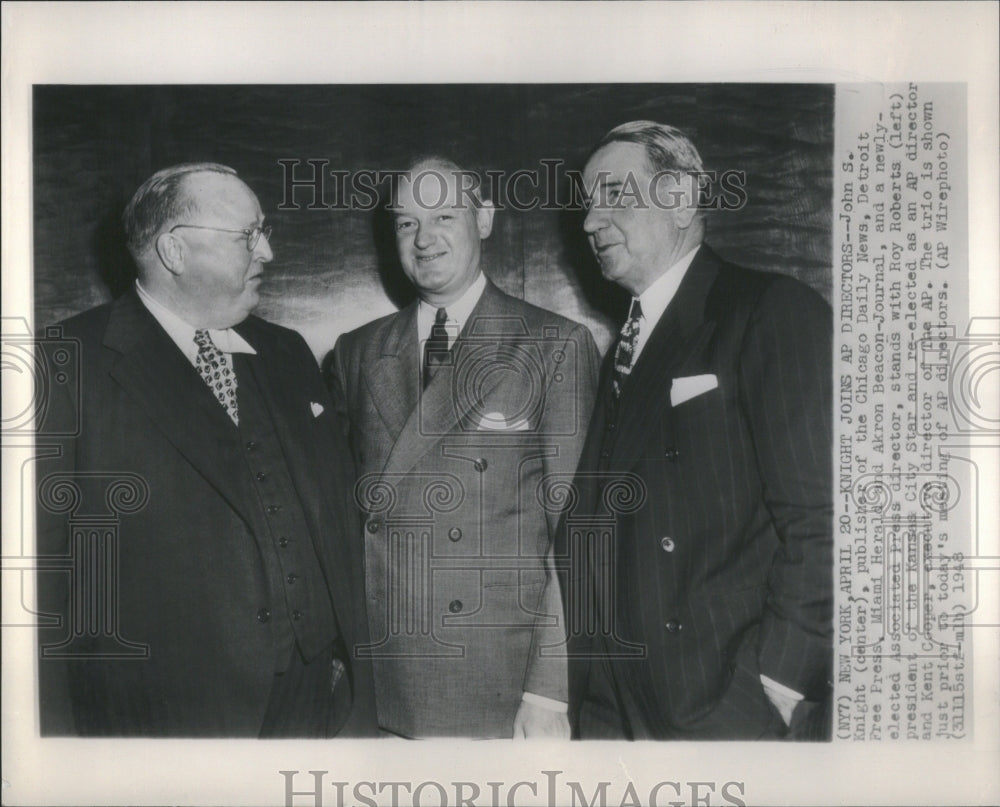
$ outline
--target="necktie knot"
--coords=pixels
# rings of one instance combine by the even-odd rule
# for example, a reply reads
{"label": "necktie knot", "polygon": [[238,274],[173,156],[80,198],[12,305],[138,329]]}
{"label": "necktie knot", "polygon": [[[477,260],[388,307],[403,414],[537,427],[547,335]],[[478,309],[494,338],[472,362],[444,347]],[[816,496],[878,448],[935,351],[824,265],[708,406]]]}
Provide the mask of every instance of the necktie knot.
{"label": "necktie knot", "polygon": [[635,349],[637,345],[642,314],[641,305],[638,298],[633,298],[628,317],[620,332],[615,352],[614,364],[613,391],[616,399],[620,398],[625,381],[629,375],[633,366]]}
{"label": "necktie knot", "polygon": [[199,347],[199,352],[213,349],[217,349],[207,329],[196,329],[194,338],[195,344]]}
{"label": "necktie knot", "polygon": [[206,329],[197,329],[193,338],[198,350],[195,366],[204,381],[237,426],[239,422],[237,403],[237,382],[229,357],[217,347]]}

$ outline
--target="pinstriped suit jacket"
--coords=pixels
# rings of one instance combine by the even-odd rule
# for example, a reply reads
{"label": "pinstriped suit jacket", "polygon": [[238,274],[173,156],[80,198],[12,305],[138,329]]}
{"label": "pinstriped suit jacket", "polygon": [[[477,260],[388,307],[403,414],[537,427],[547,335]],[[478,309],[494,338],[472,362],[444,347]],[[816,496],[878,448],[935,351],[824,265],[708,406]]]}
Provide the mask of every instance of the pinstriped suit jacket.
{"label": "pinstriped suit jacket", "polygon": [[[587,556],[586,542],[567,543],[568,529],[559,531],[558,555],[574,560],[562,586],[570,613],[586,600],[614,628],[603,633],[570,624],[570,708],[582,735],[610,733],[640,738],[753,738],[782,732],[758,678],[761,673],[815,700],[825,697],[832,653],[831,310],[818,294],[791,278],[742,269],[727,263],[703,245],[632,370],[616,407],[610,389],[612,355],[607,358],[576,481],[580,496],[575,514],[609,512],[600,487],[616,475],[633,474],[644,486],[642,506],[618,508],[610,555]],[[673,379],[710,374],[717,376],[718,387],[672,407],[670,392]]]}

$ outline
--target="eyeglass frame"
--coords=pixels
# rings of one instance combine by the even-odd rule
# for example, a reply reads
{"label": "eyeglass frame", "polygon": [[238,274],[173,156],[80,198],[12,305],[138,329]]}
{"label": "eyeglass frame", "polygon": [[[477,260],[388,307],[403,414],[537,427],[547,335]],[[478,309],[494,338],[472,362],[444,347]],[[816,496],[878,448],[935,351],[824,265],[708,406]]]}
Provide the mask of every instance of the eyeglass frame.
{"label": "eyeglass frame", "polygon": [[253,252],[260,240],[261,235],[265,238],[270,245],[270,236],[273,230],[272,225],[257,225],[253,228],[231,229],[189,224],[176,224],[168,232],[172,234],[176,229],[185,228],[242,234],[246,236],[246,247],[249,252]]}

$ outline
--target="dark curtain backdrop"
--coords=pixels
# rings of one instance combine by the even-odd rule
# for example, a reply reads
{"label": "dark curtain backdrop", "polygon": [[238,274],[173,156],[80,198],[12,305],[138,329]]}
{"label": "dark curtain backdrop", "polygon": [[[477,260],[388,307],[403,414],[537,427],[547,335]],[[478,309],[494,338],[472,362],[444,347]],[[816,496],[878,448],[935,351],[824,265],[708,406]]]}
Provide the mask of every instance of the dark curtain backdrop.
{"label": "dark curtain backdrop", "polygon": [[[829,85],[648,85],[36,86],[34,90],[34,271],[37,329],[110,299],[128,283],[133,272],[119,224],[120,212],[137,186],[156,169],[183,161],[217,161],[233,167],[258,195],[273,232],[274,259],[261,290],[260,316],[301,331],[319,358],[330,349],[339,334],[405,304],[409,293],[396,261],[392,237],[370,210],[282,210],[284,173],[278,160],[328,159],[330,169],[353,171],[397,168],[414,152],[443,152],[484,170],[540,169],[540,160],[560,159],[579,169],[591,146],[612,126],[638,117],[670,123],[687,131],[700,150],[707,169],[746,171],[748,204],[738,211],[711,213],[707,240],[726,258],[747,266],[783,272],[799,277],[830,298],[833,90]],[[502,289],[588,324],[603,350],[609,345],[625,304],[618,290],[601,279],[583,237],[579,211],[499,211],[484,253],[484,270]]]}

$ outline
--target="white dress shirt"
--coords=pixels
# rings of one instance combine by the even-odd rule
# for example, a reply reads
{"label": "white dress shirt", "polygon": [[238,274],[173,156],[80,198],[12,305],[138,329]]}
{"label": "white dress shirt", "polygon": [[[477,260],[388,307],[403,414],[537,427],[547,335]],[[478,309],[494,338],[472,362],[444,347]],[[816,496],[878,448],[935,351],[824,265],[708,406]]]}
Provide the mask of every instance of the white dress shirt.
{"label": "white dress shirt", "polygon": [[[480,271],[476,279],[461,297],[446,306],[447,319],[445,327],[448,334],[448,345],[450,350],[479,300],[486,286],[486,276]],[[418,340],[421,347],[420,355],[423,362],[423,345],[430,337],[432,328],[439,308],[421,299],[418,305],[417,318]]]}
{"label": "white dress shirt", "polygon": [[687,253],[649,286],[638,298],[642,313],[639,322],[639,328],[632,356],[633,368],[650,335],[675,295],[695,255],[700,247],[699,245]]}
{"label": "white dress shirt", "polygon": [[[150,295],[137,280],[135,286],[140,300],[179,348],[193,367],[197,367],[198,346],[194,342],[196,328],[184,320]],[[230,356],[234,353],[244,353],[256,355],[256,351],[247,341],[231,328],[225,329],[207,329],[213,342],[219,350]]]}

